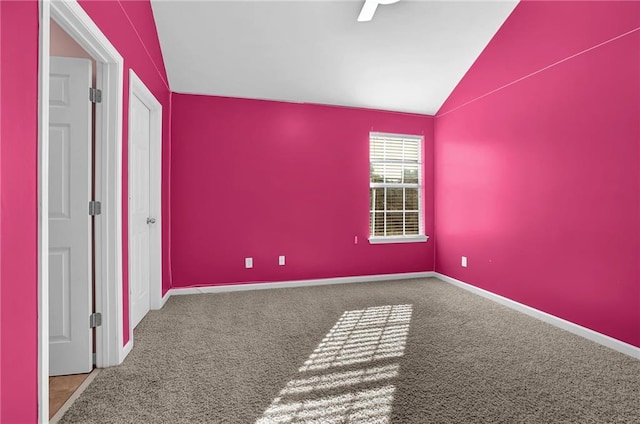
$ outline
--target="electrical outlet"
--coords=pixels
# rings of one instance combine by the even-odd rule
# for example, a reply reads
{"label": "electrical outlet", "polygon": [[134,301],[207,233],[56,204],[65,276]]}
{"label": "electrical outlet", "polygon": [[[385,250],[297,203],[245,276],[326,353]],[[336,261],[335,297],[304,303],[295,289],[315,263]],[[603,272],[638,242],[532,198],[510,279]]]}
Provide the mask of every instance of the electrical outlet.
{"label": "electrical outlet", "polygon": [[245,268],[250,269],[248,268],[253,268],[253,258],[249,257],[247,258],[245,258]]}
{"label": "electrical outlet", "polygon": [[466,256],[462,256],[461,263],[462,267],[467,267],[467,258]]}
{"label": "electrical outlet", "polygon": [[282,255],[278,257],[280,258],[279,259],[278,261],[280,262],[278,262],[280,266],[284,266],[285,264],[285,257],[286,256]]}

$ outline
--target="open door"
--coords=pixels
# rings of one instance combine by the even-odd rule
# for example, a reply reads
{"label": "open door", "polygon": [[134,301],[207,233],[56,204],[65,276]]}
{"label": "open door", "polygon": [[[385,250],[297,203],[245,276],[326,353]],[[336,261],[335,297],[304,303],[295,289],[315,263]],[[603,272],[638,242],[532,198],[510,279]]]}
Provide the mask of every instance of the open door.
{"label": "open door", "polygon": [[51,57],[50,63],[49,184],[49,345],[50,376],[91,372],[93,367],[92,354],[93,337],[90,322],[92,292],[91,251],[91,218],[89,212],[89,203],[91,199],[91,105],[89,94],[91,83],[91,62],[86,59]]}

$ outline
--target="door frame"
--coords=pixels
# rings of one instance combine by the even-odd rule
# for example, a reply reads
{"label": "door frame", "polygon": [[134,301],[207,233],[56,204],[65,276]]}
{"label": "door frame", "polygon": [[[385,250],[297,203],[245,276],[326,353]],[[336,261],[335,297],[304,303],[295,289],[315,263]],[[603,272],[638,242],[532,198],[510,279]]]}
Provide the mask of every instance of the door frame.
{"label": "door frame", "polygon": [[95,289],[96,311],[103,314],[102,326],[96,329],[96,367],[106,367],[120,364],[133,346],[132,338],[125,347],[123,330],[122,213],[122,172],[123,58],[76,0],[55,1],[39,0],[38,151],[38,364],[38,423],[49,423],[49,240],[48,207],[49,173],[49,99],[50,19],[55,21],[96,60],[96,86],[103,91],[103,102],[96,105],[96,198],[102,202],[102,213],[95,221],[96,284]]}
{"label": "door frame", "polygon": [[[163,306],[162,291],[162,228],[161,195],[162,155],[162,105],[151,92],[133,70],[129,68],[129,105],[128,122],[131,123],[132,116],[131,99],[135,96],[150,110],[149,155],[149,215],[156,218],[156,222],[150,229],[149,268],[149,285],[150,309],[155,310],[159,309]],[[128,231],[129,251],[131,251],[132,230],[130,225],[131,219],[131,209],[128,213],[129,222]],[[132,140],[132,131],[128,131],[128,157],[131,158]],[[132,162],[128,160],[129,175],[128,183],[130,194],[132,185],[131,170]],[[129,321],[131,324],[131,284],[129,284]],[[130,340],[133,340],[133,326],[129,324]],[[129,275],[132,275],[131,268],[133,262],[129,260]]]}

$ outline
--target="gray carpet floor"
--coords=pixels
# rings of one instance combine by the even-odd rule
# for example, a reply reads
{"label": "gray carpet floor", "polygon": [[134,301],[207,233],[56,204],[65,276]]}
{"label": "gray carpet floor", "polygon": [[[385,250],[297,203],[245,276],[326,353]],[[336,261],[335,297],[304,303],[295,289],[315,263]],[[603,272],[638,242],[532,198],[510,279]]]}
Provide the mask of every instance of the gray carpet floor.
{"label": "gray carpet floor", "polygon": [[435,279],[410,280],[182,296],[172,296],[161,311],[151,311],[134,332],[135,346],[122,366],[103,370],[63,417],[62,423],[485,423],[640,423],[640,365],[639,361]]}

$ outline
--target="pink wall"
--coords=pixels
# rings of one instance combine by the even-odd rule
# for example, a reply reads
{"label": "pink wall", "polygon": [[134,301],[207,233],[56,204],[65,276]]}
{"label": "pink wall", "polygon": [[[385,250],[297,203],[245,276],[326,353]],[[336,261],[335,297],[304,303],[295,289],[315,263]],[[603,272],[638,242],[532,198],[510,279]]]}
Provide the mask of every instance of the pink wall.
{"label": "pink wall", "polygon": [[[638,27],[639,15],[639,1],[542,1],[521,1],[483,52],[438,112],[440,115],[470,101],[559,61],[604,42]],[[516,40],[508,35],[518,35]]]}
{"label": "pink wall", "polygon": [[[441,110],[436,123],[435,212],[433,202],[433,118],[412,115],[321,106],[182,95],[171,96],[148,1],[80,1],[125,59],[124,158],[124,294],[127,290],[127,166],[128,68],[133,68],[163,105],[163,214],[164,220],[163,289],[168,290],[173,266],[174,286],[289,280],[430,270],[434,269],[640,347],[640,252],[639,93],[638,70],[639,33],[626,35],[519,81],[533,72],[640,27],[638,2],[537,2],[520,4]],[[0,422],[35,422],[37,413],[37,83],[38,13],[36,1],[0,2],[0,376]],[[368,245],[367,136],[369,130],[426,134],[426,229],[431,238],[426,244]],[[433,262],[434,211],[437,219],[437,262]],[[254,256],[255,268],[245,271],[242,258]],[[469,268],[459,268],[460,255],[469,256]],[[287,255],[287,266],[277,267],[277,255]],[[178,139],[172,153],[170,133]],[[168,236],[173,211],[173,240]]]}
{"label": "pink wall", "polygon": [[[639,3],[602,4],[589,2],[537,2],[520,4],[464,78],[436,119],[435,138],[436,271],[453,277],[640,347],[640,220],[639,139],[640,94],[639,69],[640,31],[614,38],[640,26]],[[462,255],[469,257],[468,269],[459,266]],[[571,56],[554,67],[543,68]],[[511,82],[506,88],[491,92]]]}
{"label": "pink wall", "polygon": [[[174,287],[236,283],[292,280],[433,270],[433,238],[426,243],[382,245],[371,245],[367,242],[369,219],[369,168],[368,135],[370,130],[377,131],[425,135],[426,233],[433,236],[432,171],[433,117],[325,106],[175,94],[173,98],[172,193],[172,267]],[[244,269],[244,257],[254,257],[254,269]],[[278,267],[278,255],[286,255],[287,266]]]}
{"label": "pink wall", "polygon": [[[2,86],[0,102],[2,120],[0,146],[0,201],[0,264],[0,313],[2,318],[0,324],[1,369],[0,380],[0,422],[15,423],[36,422],[37,412],[37,142],[38,3],[34,1],[1,1],[1,78]],[[170,145],[170,96],[150,5],[148,1],[127,1],[124,5],[117,1],[80,1],[82,6],[107,36],[125,59],[124,92],[123,171],[124,266],[125,320],[125,344],[128,338],[127,217],[127,166],[128,70],[132,67],[163,105],[163,204],[165,224],[164,233],[167,241],[169,214],[168,201]],[[170,287],[169,275],[168,244],[165,242],[163,280],[164,291]]]}
{"label": "pink wall", "polygon": [[0,423],[24,423],[35,422],[37,415],[37,258],[36,206],[37,198],[36,182],[37,160],[37,106],[38,10],[36,2],[2,2],[0,3],[1,15],[0,54],[1,70],[0,181],[0,211],[2,218],[0,226],[0,314],[0,379]]}

